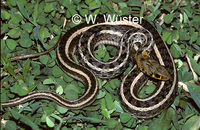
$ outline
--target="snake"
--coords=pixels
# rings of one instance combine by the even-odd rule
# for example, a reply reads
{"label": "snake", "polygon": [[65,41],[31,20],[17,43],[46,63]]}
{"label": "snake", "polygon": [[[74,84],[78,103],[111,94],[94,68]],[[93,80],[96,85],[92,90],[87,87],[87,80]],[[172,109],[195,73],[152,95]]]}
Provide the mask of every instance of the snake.
{"label": "snake", "polygon": [[[83,83],[86,88],[84,94],[76,100],[69,100],[52,91],[42,90],[38,90],[31,92],[24,97],[13,99],[5,103],[1,103],[2,107],[14,106],[31,100],[43,98],[51,100],[62,106],[72,109],[81,109],[92,104],[95,101],[98,94],[98,84],[97,77],[104,79],[111,79],[115,77],[119,77],[122,79],[119,91],[119,96],[122,107],[125,111],[138,118],[151,118],[156,116],[171,105],[176,97],[177,85],[177,74],[175,65],[172,57],[166,44],[157,30],[151,23],[143,19],[140,24],[126,21],[105,22],[102,18],[98,18],[98,24],[86,23],[79,24],[68,31],[63,35],[58,44],[57,51],[57,61],[64,72],[70,76]],[[99,61],[94,55],[94,51],[101,45],[113,45],[117,50],[116,55],[107,62]],[[156,82],[156,89],[148,96],[142,99],[138,96],[140,91],[149,79]],[[125,74],[125,71],[130,64],[134,65],[129,72]],[[79,63],[74,61],[74,55],[76,55]]]}

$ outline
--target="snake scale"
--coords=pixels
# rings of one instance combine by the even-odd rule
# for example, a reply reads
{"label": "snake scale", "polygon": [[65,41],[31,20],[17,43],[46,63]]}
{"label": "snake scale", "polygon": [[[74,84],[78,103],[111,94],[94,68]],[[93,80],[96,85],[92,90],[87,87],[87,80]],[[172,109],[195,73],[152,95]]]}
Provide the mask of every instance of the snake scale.
{"label": "snake scale", "polygon": [[[68,31],[62,38],[58,46],[57,51],[58,62],[63,71],[72,77],[82,82],[86,86],[85,92],[81,97],[76,100],[68,100],[54,92],[51,91],[41,90],[34,91],[24,97],[11,100],[7,103],[1,103],[3,107],[13,106],[19,104],[35,99],[42,98],[51,100],[70,109],[80,109],[89,105],[95,100],[98,93],[98,86],[97,77],[105,79],[109,79],[118,76],[122,78],[120,89],[119,89],[121,104],[125,111],[139,118],[151,118],[157,115],[172,104],[176,95],[177,85],[177,75],[175,65],[172,57],[167,46],[154,26],[145,20],[142,20],[141,24],[137,24],[125,21],[105,22],[101,17],[97,20],[99,24],[91,24],[84,23],[77,26]],[[99,45],[110,45],[114,46],[118,49],[116,56],[111,60],[105,62],[95,59],[94,52]],[[148,80],[152,80],[156,82],[156,90],[147,97],[143,98],[139,98],[138,94]],[[128,74],[123,76],[125,70],[131,62],[134,65]],[[79,64],[72,59],[76,54],[79,60]]]}

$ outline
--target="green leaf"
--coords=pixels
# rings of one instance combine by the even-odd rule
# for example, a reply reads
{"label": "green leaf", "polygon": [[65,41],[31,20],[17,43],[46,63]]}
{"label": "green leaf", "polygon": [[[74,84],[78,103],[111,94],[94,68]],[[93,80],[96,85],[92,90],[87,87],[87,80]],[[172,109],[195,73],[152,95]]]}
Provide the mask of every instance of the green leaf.
{"label": "green leaf", "polygon": [[49,60],[49,56],[47,55],[43,55],[39,57],[41,63],[45,64],[46,65],[47,64]]}
{"label": "green leaf", "polygon": [[46,117],[46,121],[47,125],[51,128],[55,126],[54,122],[47,116]]}
{"label": "green leaf", "polygon": [[196,121],[192,126],[191,128],[190,126],[190,130],[199,130],[200,128],[200,116]]}
{"label": "green leaf", "polygon": [[62,114],[66,113],[68,110],[66,107],[62,107],[58,105],[56,105],[56,109]]}
{"label": "green leaf", "polygon": [[87,16],[89,12],[88,9],[81,9],[80,12],[81,16],[85,17],[86,14]]}
{"label": "green leaf", "polygon": [[6,41],[7,45],[10,50],[14,50],[16,47],[18,45],[16,40],[11,39],[7,39]]}
{"label": "green leaf", "polygon": [[60,3],[63,3],[61,4],[67,8],[72,4],[72,1],[70,0],[60,0]]}
{"label": "green leaf", "polygon": [[32,40],[28,37],[21,37],[19,41],[19,43],[21,46],[26,48],[31,47],[32,43]]}
{"label": "green leaf", "polygon": [[129,120],[133,117],[129,114],[127,113],[121,113],[120,115],[120,119],[122,123],[127,123],[129,121],[131,121]]}
{"label": "green leaf", "polygon": [[114,108],[114,102],[113,102],[111,94],[107,93],[105,97],[106,105],[109,111],[110,110]]}
{"label": "green leaf", "polygon": [[38,6],[39,8],[39,0],[37,0],[37,1],[34,7],[34,11],[32,17],[33,17],[33,21],[35,24],[39,13]]}
{"label": "green leaf", "polygon": [[23,72],[23,76],[25,82],[26,80],[27,79],[30,66],[30,62],[29,58],[28,58],[25,63],[24,65]]}
{"label": "green leaf", "polygon": [[174,17],[174,15],[172,14],[167,14],[164,18],[164,22],[168,24],[171,23]]}
{"label": "green leaf", "polygon": [[22,29],[28,32],[29,33],[31,33],[33,30],[33,25],[29,23],[25,23],[24,25],[23,23],[21,27],[24,28]]}
{"label": "green leaf", "polygon": [[52,79],[45,79],[43,82],[43,84],[55,84],[55,81]]}
{"label": "green leaf", "polygon": [[89,3],[89,10],[93,10],[99,8],[101,6],[101,2],[98,0],[94,1],[93,1]]}
{"label": "green leaf", "polygon": [[106,105],[105,100],[103,97],[100,101],[101,109],[104,110],[106,109]]}
{"label": "green leaf", "polygon": [[98,54],[101,58],[105,56],[105,51],[101,49],[99,49],[97,53],[98,53]]}
{"label": "green leaf", "polygon": [[60,94],[59,95],[63,94],[63,90],[62,86],[59,85],[56,90],[56,93]]}
{"label": "green leaf", "polygon": [[34,130],[39,130],[39,127],[28,118],[25,116],[21,114],[20,114],[14,110],[12,109],[8,110],[12,112],[11,113],[20,117],[20,121],[21,121],[32,128]]}
{"label": "green leaf", "polygon": [[6,20],[10,19],[10,14],[5,10],[1,12],[1,15],[2,19]]}
{"label": "green leaf", "polygon": [[17,24],[22,21],[23,17],[21,15],[17,14],[12,14],[11,17],[11,21],[15,24]]}
{"label": "green leaf", "polygon": [[54,107],[51,107],[49,106],[45,108],[45,111],[47,115],[48,115],[52,114],[55,110]]}
{"label": "green leaf", "polygon": [[170,52],[174,58],[178,58],[182,56],[182,51],[180,47],[181,46],[179,46],[176,44],[172,44],[170,48]]}
{"label": "green leaf", "polygon": [[109,118],[105,124],[109,127],[107,128],[114,129],[118,122],[114,119],[112,117],[110,120]]}
{"label": "green leaf", "polygon": [[197,40],[198,36],[198,32],[194,32],[191,36],[191,41],[193,42]]}
{"label": "green leaf", "polygon": [[50,5],[49,4],[44,6],[44,11],[48,13],[54,10],[54,8]]}
{"label": "green leaf", "polygon": [[39,32],[39,36],[43,39],[51,36],[50,35],[50,34],[48,29],[43,26],[43,27],[40,28]]}
{"label": "green leaf", "polygon": [[190,93],[190,94],[195,102],[200,109],[200,93],[199,93],[193,89],[190,85],[187,85],[188,89]]}
{"label": "green leaf", "polygon": [[110,115],[107,109],[104,109],[101,111],[102,115],[103,115],[108,118],[110,118]]}
{"label": "green leaf", "polygon": [[29,87],[28,89],[27,84],[23,83],[19,86],[21,87],[18,87],[17,92],[19,96],[24,96],[28,94],[29,92]]}
{"label": "green leaf", "polygon": [[75,80],[66,74],[64,74],[63,77],[64,81],[69,82],[73,82],[71,81]]}
{"label": "green leaf", "polygon": [[6,123],[6,130],[17,130],[17,126],[15,122],[10,120],[9,119]]}
{"label": "green leaf", "polygon": [[182,129],[185,130],[189,130],[197,120],[199,117],[197,116],[193,116],[187,120],[185,124],[184,124]]}
{"label": "green leaf", "polygon": [[60,68],[57,68],[53,69],[53,70],[52,74],[56,77],[60,77],[63,73],[63,72]]}
{"label": "green leaf", "polygon": [[20,2],[22,1],[17,1],[17,6],[18,4],[19,9],[23,16],[27,19],[33,24],[36,26],[38,25],[31,20],[27,11],[24,7],[24,5]]}
{"label": "green leaf", "polygon": [[103,92],[99,92],[98,97],[97,95],[97,99],[103,98],[106,94],[106,92],[104,90]]}
{"label": "green leaf", "polygon": [[69,90],[65,91],[66,98],[70,100],[74,100],[78,99],[78,93],[72,89],[67,89]]}
{"label": "green leaf", "polygon": [[46,116],[48,115],[44,114],[43,114],[41,118],[41,122],[44,122],[42,123],[46,122]]}
{"label": "green leaf", "polygon": [[196,15],[193,15],[193,18],[194,22],[199,23],[200,21],[200,16]]}
{"label": "green leaf", "polygon": [[116,112],[120,112],[121,113],[125,111],[123,110],[119,101],[115,100],[114,103],[116,111]]}
{"label": "green leaf", "polygon": [[18,27],[16,28],[14,28],[9,31],[8,34],[11,38],[18,38],[21,34],[22,33],[20,28]]}
{"label": "green leaf", "polygon": [[78,94],[79,92],[79,91],[78,87],[73,84],[68,84],[64,90],[64,92],[65,92],[69,90],[73,90],[77,92]]}
{"label": "green leaf", "polygon": [[195,61],[190,54],[189,56],[188,54],[189,60],[190,58],[191,65],[194,71],[199,75],[200,75],[200,65],[197,63]]}
{"label": "green leaf", "polygon": [[8,102],[9,100],[9,99],[6,93],[4,92],[5,93],[1,93],[0,97],[2,98],[0,99],[2,103],[3,102]]}
{"label": "green leaf", "polygon": [[186,82],[186,84],[190,86],[196,91],[199,93],[200,93],[200,89],[199,85],[195,84],[196,83]]}
{"label": "green leaf", "polygon": [[139,1],[128,0],[130,1],[127,2],[127,5],[132,6],[136,6],[141,7],[142,5],[143,4]]}

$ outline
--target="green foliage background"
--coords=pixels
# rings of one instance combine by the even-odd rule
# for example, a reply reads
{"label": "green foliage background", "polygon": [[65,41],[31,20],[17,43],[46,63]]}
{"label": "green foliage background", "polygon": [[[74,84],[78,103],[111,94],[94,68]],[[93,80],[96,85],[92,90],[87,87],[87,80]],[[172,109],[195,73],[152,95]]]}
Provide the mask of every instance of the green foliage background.
{"label": "green foliage background", "polygon": [[[27,95],[30,92],[36,90],[50,90],[55,91],[69,99],[76,99],[84,90],[84,86],[64,73],[58,66],[56,59],[56,54],[55,49],[46,55],[30,59],[14,61],[8,61],[9,57],[21,55],[37,53],[46,50],[55,45],[61,32],[65,32],[76,25],[70,20],[74,14],[79,14],[84,18],[85,15],[105,14],[132,15],[143,17],[148,21],[152,21],[168,45],[171,53],[177,66],[179,86],[184,85],[188,87],[189,91],[188,93],[181,87],[179,87],[177,96],[172,106],[168,109],[164,111],[156,118],[145,120],[138,119],[123,111],[119,101],[118,91],[120,84],[120,79],[103,80],[98,79],[100,91],[96,101],[92,105],[81,110],[69,110],[59,106],[53,102],[46,100],[31,101],[22,105],[18,106],[1,109],[1,129],[13,130],[18,129],[63,129],[93,129],[135,129],[140,130],[153,129],[181,129],[185,130],[192,129],[198,129],[200,122],[200,87],[194,80],[195,73],[198,81],[200,78],[200,10],[199,0],[168,0],[164,1],[158,0],[154,1],[150,0],[146,1],[118,0],[84,0],[86,1],[77,0],[1,0],[1,62],[3,65],[1,68],[1,102],[6,102],[10,99]],[[96,52],[100,57],[104,57],[105,53],[101,51]],[[143,91],[150,92],[149,88]],[[191,62],[191,67],[187,64]]]}

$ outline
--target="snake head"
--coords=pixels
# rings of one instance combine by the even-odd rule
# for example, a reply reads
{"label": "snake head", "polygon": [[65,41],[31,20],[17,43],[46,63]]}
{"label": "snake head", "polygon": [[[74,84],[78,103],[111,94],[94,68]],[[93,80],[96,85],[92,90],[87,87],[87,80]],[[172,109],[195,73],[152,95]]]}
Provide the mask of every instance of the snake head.
{"label": "snake head", "polygon": [[170,79],[170,75],[166,69],[164,68],[165,67],[159,64],[156,65],[152,67],[154,68],[151,70],[154,70],[151,75],[151,77],[156,78],[154,79],[162,80],[166,81]]}
{"label": "snake head", "polygon": [[148,57],[149,58],[145,58],[143,54],[141,53],[137,54],[139,53],[136,53],[135,58],[137,65],[140,70],[141,71],[151,77],[158,80],[163,80],[165,81],[170,79],[170,75],[168,71],[165,68],[165,67],[160,64],[155,60]]}

